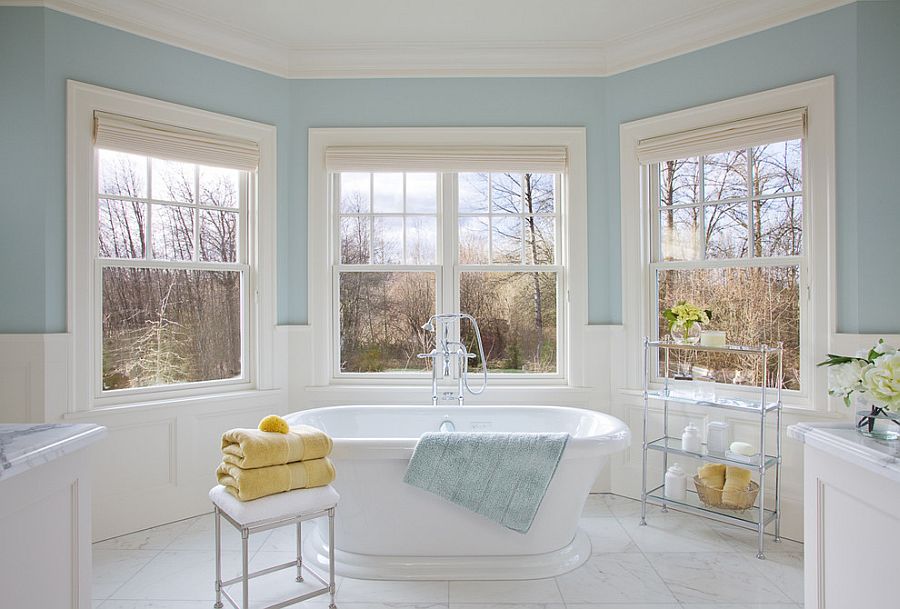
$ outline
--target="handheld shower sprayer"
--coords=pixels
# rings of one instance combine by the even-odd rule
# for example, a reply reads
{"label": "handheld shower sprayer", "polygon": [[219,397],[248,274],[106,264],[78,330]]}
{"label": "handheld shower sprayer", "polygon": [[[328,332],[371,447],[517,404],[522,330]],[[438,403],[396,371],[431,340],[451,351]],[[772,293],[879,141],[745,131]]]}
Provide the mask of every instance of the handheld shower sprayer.
{"label": "handheld shower sprayer", "polygon": [[[480,330],[476,319],[471,315],[464,313],[450,313],[431,316],[421,327],[425,332],[436,332],[436,346],[430,353],[417,355],[418,357],[432,359],[432,400],[434,405],[438,404],[437,385],[437,359],[441,358],[443,365],[443,376],[448,377],[451,372],[451,362],[455,357],[459,367],[459,384],[456,399],[461,406],[464,400],[464,390],[474,395],[482,394],[487,385],[487,367]],[[468,360],[476,357],[475,353],[470,353],[461,338],[457,341],[450,340],[450,324],[455,323],[460,323],[466,319],[472,324],[478,347],[478,354],[481,358],[483,381],[481,387],[476,390],[470,387],[468,377]],[[441,334],[438,338],[436,330],[438,324],[441,329]],[[451,347],[456,347],[455,351],[451,351]]]}

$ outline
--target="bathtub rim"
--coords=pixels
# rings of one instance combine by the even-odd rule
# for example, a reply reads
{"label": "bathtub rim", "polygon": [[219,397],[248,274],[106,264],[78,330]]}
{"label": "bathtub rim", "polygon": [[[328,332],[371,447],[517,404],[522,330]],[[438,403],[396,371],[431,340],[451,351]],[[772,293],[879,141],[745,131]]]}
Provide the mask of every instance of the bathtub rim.
{"label": "bathtub rim", "polygon": [[[482,409],[555,410],[577,415],[607,418],[617,423],[612,433],[582,436],[571,435],[562,459],[581,458],[603,455],[610,455],[624,450],[630,446],[632,434],[627,424],[613,415],[593,410],[569,406],[541,405],[501,405],[493,404],[461,406],[439,406],[400,404],[351,404],[326,406],[292,412],[285,416],[289,423],[294,423],[298,417],[315,413],[348,411],[354,409],[375,410],[379,409],[442,410],[444,414],[451,413],[459,409],[470,410]],[[362,438],[332,435],[333,443],[332,458],[353,458],[362,454],[388,459],[411,458],[420,437],[384,437]],[[551,433],[557,430],[546,430]]]}

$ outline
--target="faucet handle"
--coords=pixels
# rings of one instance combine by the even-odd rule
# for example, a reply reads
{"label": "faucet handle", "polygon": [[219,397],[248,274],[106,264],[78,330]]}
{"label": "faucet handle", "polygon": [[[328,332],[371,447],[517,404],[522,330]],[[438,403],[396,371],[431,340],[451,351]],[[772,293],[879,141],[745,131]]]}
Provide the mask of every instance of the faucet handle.
{"label": "faucet handle", "polygon": [[417,354],[417,358],[422,359],[432,359],[436,358],[439,354],[439,352],[433,349],[430,353],[423,353]]}

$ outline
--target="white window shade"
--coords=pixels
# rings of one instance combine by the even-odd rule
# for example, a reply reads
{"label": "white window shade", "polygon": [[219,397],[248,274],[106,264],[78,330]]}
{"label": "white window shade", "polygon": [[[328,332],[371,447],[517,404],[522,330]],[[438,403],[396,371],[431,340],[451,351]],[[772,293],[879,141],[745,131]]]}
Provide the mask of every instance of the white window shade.
{"label": "white window shade", "polygon": [[456,172],[479,171],[510,171],[559,173],[565,171],[567,166],[567,148],[563,146],[507,146],[503,147],[443,146],[382,147],[370,146],[335,146],[326,148],[326,166],[329,171],[435,171]]}
{"label": "white window shade", "polygon": [[250,171],[256,170],[259,160],[259,147],[257,142],[233,138],[196,130],[119,115],[94,111],[94,143],[98,147],[180,161],[207,165],[227,167]]}
{"label": "white window shade", "polygon": [[806,108],[799,108],[790,110],[682,132],[641,140],[637,147],[638,160],[643,164],[738,149],[775,142],[805,138],[806,122]]}

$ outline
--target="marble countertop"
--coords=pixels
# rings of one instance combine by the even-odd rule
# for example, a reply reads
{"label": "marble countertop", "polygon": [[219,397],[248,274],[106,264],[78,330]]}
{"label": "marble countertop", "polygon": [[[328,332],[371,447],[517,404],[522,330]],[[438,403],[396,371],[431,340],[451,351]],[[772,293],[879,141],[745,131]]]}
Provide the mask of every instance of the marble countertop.
{"label": "marble countertop", "polygon": [[892,441],[883,441],[866,437],[857,432],[852,423],[823,422],[819,423],[800,423],[789,426],[786,431],[788,437],[802,442],[897,482],[900,483],[900,440]]}
{"label": "marble countertop", "polygon": [[8,478],[83,448],[105,437],[107,431],[105,427],[92,424],[0,424],[0,483]]}

